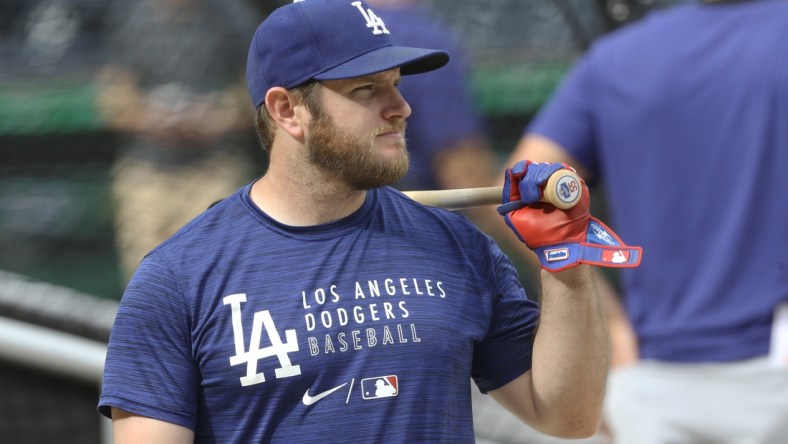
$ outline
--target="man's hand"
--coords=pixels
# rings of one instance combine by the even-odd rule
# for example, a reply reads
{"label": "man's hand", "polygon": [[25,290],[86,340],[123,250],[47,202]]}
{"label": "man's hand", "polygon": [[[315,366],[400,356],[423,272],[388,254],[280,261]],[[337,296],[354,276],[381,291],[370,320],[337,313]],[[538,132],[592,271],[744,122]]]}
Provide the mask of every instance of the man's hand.
{"label": "man's hand", "polygon": [[642,252],[642,248],[626,246],[616,234],[602,222],[590,215],[590,194],[585,182],[581,180],[582,191],[579,203],[570,209],[561,210],[550,204],[541,202],[544,185],[552,174],[563,168],[572,168],[562,163],[533,163],[529,161],[520,161],[511,168],[506,170],[502,205],[498,207],[499,213],[503,215],[508,226],[517,234],[518,238],[537,254],[543,268],[555,272],[583,263],[612,267],[635,267],[639,265]]}

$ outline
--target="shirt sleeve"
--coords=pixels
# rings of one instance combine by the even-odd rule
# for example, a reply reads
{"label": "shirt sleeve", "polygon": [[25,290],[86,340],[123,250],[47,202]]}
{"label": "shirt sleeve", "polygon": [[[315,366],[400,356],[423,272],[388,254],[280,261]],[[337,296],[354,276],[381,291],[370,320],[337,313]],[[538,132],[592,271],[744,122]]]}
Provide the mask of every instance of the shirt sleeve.
{"label": "shirt sleeve", "polygon": [[534,338],[538,324],[539,312],[537,304],[528,299],[511,262],[496,245],[492,247],[495,274],[493,286],[494,290],[490,324],[486,335],[483,340],[477,343],[474,350],[472,377],[482,393],[486,393],[510,382],[530,369]]}
{"label": "shirt sleeve", "polygon": [[196,418],[198,386],[199,382],[197,367],[191,351],[190,321],[174,275],[167,265],[151,255],[144,260],[123,295],[110,337],[105,364],[103,383],[98,409],[105,416],[110,417],[110,408],[115,407],[136,414],[177,424],[194,429]]}
{"label": "shirt sleeve", "polygon": [[550,99],[542,108],[526,130],[527,133],[539,134],[559,144],[594,175],[598,176],[598,164],[595,153],[597,137],[595,130],[595,109],[594,93],[595,89],[592,66],[592,54],[588,54],[579,60],[567,74]]}

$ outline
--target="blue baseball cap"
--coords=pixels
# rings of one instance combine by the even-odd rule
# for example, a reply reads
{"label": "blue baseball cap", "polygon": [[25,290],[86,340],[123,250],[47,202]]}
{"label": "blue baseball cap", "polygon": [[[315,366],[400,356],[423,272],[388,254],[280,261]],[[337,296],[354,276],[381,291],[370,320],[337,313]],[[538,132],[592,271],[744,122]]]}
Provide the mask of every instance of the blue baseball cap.
{"label": "blue baseball cap", "polygon": [[253,37],[248,55],[246,76],[248,89],[255,107],[259,107],[264,101],[268,89],[278,86],[290,89],[312,80],[331,80],[358,77],[400,67],[402,75],[418,74],[439,68],[448,62],[450,56],[446,51],[399,46],[395,45],[385,24],[364,2],[356,0],[297,0],[273,11],[258,27]]}

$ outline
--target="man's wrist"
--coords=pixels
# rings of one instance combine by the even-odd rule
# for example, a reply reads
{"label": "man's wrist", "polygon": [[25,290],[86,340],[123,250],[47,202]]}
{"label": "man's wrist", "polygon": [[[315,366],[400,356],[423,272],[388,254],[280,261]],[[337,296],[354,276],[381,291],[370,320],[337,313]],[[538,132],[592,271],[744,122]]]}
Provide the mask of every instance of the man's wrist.
{"label": "man's wrist", "polygon": [[581,245],[577,243],[563,243],[548,246],[538,247],[534,249],[543,269],[552,272],[558,272],[580,264],[581,255]]}

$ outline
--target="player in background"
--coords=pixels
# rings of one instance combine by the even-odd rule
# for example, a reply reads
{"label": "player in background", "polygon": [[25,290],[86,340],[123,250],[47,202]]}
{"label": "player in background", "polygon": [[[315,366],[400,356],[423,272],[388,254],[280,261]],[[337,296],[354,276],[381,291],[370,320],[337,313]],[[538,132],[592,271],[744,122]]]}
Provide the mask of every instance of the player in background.
{"label": "player in background", "polygon": [[529,127],[510,158],[572,163],[591,184],[603,184],[613,225],[624,238],[643,247],[647,253],[640,268],[620,272],[620,296],[613,294],[614,286],[607,285],[613,355],[605,415],[619,444],[701,443],[783,443],[788,433],[788,372],[784,338],[772,333],[786,329],[785,305],[788,301],[788,212],[786,202],[788,155],[788,52],[782,42],[788,41],[788,2],[777,0],[706,1],[657,12],[598,40],[577,64]]}
{"label": "player in background", "polygon": [[[268,168],[262,177],[210,208],[146,256],[124,293],[109,342],[99,412],[112,418],[115,440],[122,443],[379,442],[473,442],[470,379],[520,418],[543,432],[569,438],[593,435],[599,422],[609,359],[607,329],[589,264],[608,265],[597,256],[620,250],[637,266],[640,250],[617,243],[606,248],[599,245],[604,238],[618,238],[590,215],[587,188],[574,208],[564,211],[539,202],[543,183],[565,165],[519,162],[508,171],[500,213],[522,241],[543,256],[541,307],[527,297],[510,262],[493,241],[462,215],[416,203],[391,186],[409,169],[404,130],[411,110],[397,88],[402,76],[431,71],[445,65],[450,56],[443,51],[396,46],[396,36],[365,2],[346,0],[304,0],[278,8],[261,23],[252,39],[247,65],[247,86],[257,113],[258,132]],[[377,395],[377,380],[391,386]]]}
{"label": "player in background", "polygon": [[212,202],[230,195],[259,172],[249,157],[250,145],[254,143],[254,133],[243,83],[244,45],[257,24],[243,15],[248,11],[240,5],[229,6],[222,0],[141,0],[132,2],[111,2],[108,37],[104,47],[109,60],[99,75],[97,108],[109,127],[120,135],[118,153],[112,172],[111,190],[115,208],[116,243],[124,284],[128,282],[145,254],[206,208]]}

